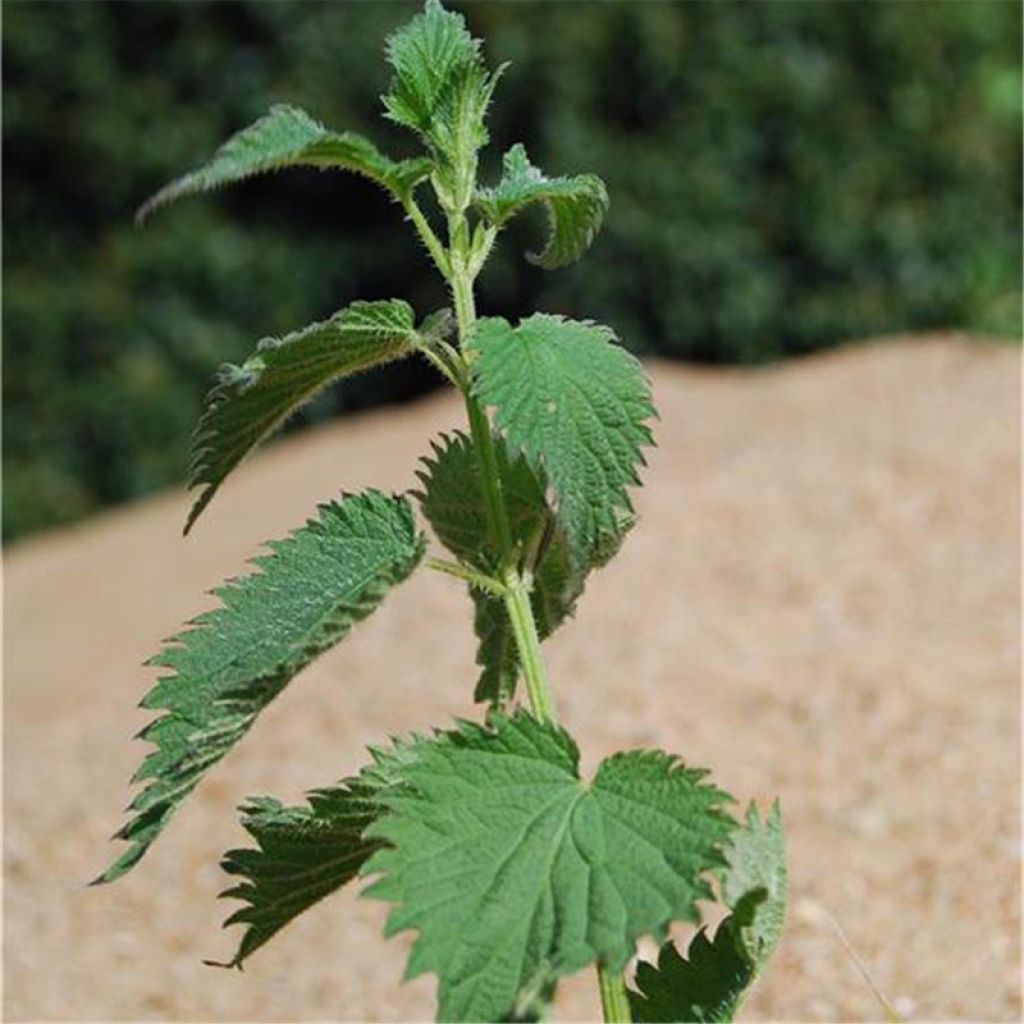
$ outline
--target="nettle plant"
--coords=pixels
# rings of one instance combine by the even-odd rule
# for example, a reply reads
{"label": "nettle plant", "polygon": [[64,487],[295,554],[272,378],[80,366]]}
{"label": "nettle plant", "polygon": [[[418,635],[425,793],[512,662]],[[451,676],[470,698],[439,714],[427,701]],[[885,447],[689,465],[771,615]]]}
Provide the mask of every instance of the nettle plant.
{"label": "nettle plant", "polygon": [[[547,1014],[559,977],[596,965],[605,1021],[707,1021],[730,1020],[777,942],[784,916],[785,876],[782,828],[777,806],[763,819],[753,805],[742,824],[726,811],[733,799],[675,756],[654,749],[613,754],[589,781],[580,778],[578,746],[558,719],[539,644],[572,614],[589,574],[613,557],[634,520],[627,489],[637,483],[654,411],[645,374],[607,327],[539,312],[517,323],[476,314],[473,285],[503,227],[521,210],[539,203],[548,211],[549,238],[531,261],[550,269],[577,260],[597,234],[609,203],[604,184],[594,175],[548,178],[517,144],[505,154],[501,178],[489,187],[477,182],[478,154],[487,141],[485,115],[503,67],[489,72],[462,18],[430,0],[386,45],[394,79],[384,101],[386,117],[416,134],[425,155],[395,161],[358,134],[330,132],[297,108],[281,106],[233,137],[203,166],[162,189],[139,211],[141,216],[176,198],[291,165],[354,171],[381,185],[400,206],[450,289],[454,307],[418,321],[406,301],[356,301],[325,321],[260,344],[243,366],[224,366],[208,398],[193,440],[190,483],[201,490],[187,521],[187,533],[234,466],[302,404],[335,379],[406,356],[423,356],[462,394],[470,430],[436,438],[419,471],[420,489],[404,495],[345,494],[254,562],[256,571],[215,591],[222,605],[197,617],[151,661],[167,671],[142,702],[162,714],[140,734],[154,746],[132,780],[144,783],[118,836],[131,845],[97,881],[116,880],[139,861],[192,789],[250,728],[259,714],[309,662],[338,643],[422,563],[466,583],[473,606],[480,672],[474,698],[486,706],[483,722],[466,721],[374,748],[360,774],[309,793],[308,805],[288,807],[267,796],[244,804],[242,822],[256,846],[227,852],[222,867],[240,881],[224,894],[244,903],[228,920],[245,926],[232,966],[239,966],[292,919],[358,876],[372,878],[365,894],[394,903],[385,932],[417,931],[406,975],[437,974],[439,1020],[538,1020]],[[728,911],[712,934],[700,928],[682,956],[668,939],[672,922],[701,923],[698,901],[718,900]],[[643,935],[664,943],[656,964],[638,963],[632,988],[623,975]],[[427,539],[417,526],[413,501],[449,557],[425,559]],[[519,678],[525,683],[526,708],[516,704]],[[430,216],[421,205],[421,192],[433,195]]]}

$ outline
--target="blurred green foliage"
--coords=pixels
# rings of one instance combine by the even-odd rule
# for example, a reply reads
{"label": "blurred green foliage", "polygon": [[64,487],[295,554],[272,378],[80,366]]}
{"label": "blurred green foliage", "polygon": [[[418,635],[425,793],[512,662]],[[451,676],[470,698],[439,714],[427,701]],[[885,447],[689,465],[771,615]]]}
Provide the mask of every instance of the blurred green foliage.
{"label": "blurred green foliage", "polygon": [[[499,89],[486,168],[493,175],[503,148],[521,138],[548,173],[598,172],[608,182],[613,205],[605,231],[581,266],[549,274],[522,262],[521,252],[536,245],[535,222],[514,226],[482,281],[480,309],[511,315],[536,308],[576,315],[582,310],[612,325],[637,352],[716,362],[759,362],[881,332],[950,326],[1016,336],[1020,328],[1021,10],[1016,3],[920,1],[913,3],[478,3],[461,5],[492,59],[513,61]],[[445,298],[385,197],[363,180],[305,170],[283,174],[158,214],[143,232],[132,227],[132,209],[159,185],[207,156],[219,142],[279,101],[300,105],[332,127],[367,131],[398,156],[410,153],[410,140],[378,119],[383,36],[413,11],[411,4],[278,2],[7,3],[4,10],[4,536],[68,521],[183,477],[188,434],[215,364],[244,357],[258,338],[300,327],[356,298],[407,297],[422,313]],[[300,421],[419,392],[432,384],[430,369],[409,363],[350,383],[320,400]]]}

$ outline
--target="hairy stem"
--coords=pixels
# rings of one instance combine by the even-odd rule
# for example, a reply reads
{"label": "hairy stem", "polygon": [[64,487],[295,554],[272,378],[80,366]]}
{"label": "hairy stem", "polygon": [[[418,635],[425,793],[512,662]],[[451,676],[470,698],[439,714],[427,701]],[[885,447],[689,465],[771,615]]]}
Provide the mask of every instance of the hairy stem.
{"label": "hairy stem", "polygon": [[522,665],[524,676],[532,711],[539,720],[555,722],[557,717],[552,695],[540,651],[540,643],[530,602],[528,581],[513,570],[507,579],[505,599]]}
{"label": "hairy stem", "polygon": [[[540,643],[529,597],[532,580],[530,575],[523,576],[512,562],[516,555],[514,548],[489,419],[476,398],[467,386],[463,391],[474,447],[477,453],[490,533],[501,560],[506,586],[505,601],[516,641],[532,712],[541,721],[556,721],[555,707],[540,651]],[[468,265],[468,236],[464,219],[460,217],[457,223],[450,223],[449,279],[456,309],[460,345],[464,354],[476,318],[473,291],[474,272]]]}
{"label": "hairy stem", "polygon": [[598,964],[597,969],[604,1022],[617,1022],[617,1024],[629,1024],[632,1020],[625,984],[622,974],[609,973],[603,965]]}

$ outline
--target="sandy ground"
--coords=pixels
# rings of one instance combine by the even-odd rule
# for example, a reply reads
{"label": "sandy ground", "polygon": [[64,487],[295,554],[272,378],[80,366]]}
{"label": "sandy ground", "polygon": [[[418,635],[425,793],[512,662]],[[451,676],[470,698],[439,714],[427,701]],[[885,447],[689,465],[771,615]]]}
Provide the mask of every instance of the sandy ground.
{"label": "sandy ground", "polygon": [[[1018,610],[1018,352],[944,336],[885,341],[759,372],[651,368],[663,419],[639,507],[644,519],[617,561],[594,580],[577,619],[546,646],[563,718],[581,742],[587,768],[616,748],[659,744],[714,768],[717,780],[742,799],[781,796],[788,827],[792,895],[789,926],[772,969],[743,1012],[749,1020],[878,1020],[883,1014],[828,922],[834,916],[882,990],[911,1019],[1019,1020]],[[148,718],[134,707],[153,675],[139,665],[178,624],[211,603],[202,593],[239,569],[262,541],[299,524],[316,501],[368,484],[406,488],[426,437],[462,422],[451,396],[348,421],[270,447],[231,481],[187,543],[178,537],[188,501],[177,492],[16,547],[6,559],[5,660],[5,1012],[9,1021],[423,1020],[431,1015],[432,980],[399,985],[408,942],[377,938],[386,908],[345,891],[311,911],[254,958],[244,974],[208,969],[199,960],[230,953],[218,856],[243,838],[232,809],[247,794],[273,793],[290,800],[359,766],[363,747],[394,731],[424,728],[472,712],[473,651],[465,599],[457,582],[423,571],[291,687],[197,792],[136,872],[111,888],[83,887],[114,851],[106,841],[128,796],[127,780],[144,748],[128,739]],[[555,1015],[561,1021],[598,1017],[590,972],[564,984]]]}

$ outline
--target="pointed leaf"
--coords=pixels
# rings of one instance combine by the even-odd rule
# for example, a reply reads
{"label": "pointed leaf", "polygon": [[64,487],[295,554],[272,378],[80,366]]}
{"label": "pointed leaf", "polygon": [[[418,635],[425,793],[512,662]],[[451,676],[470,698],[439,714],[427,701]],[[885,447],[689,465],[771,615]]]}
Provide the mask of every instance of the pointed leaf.
{"label": "pointed leaf", "polygon": [[217,382],[205,399],[204,408],[192,440],[189,486],[203,488],[189,515],[185,529],[187,534],[227,476],[253,448],[278,428],[293,413],[332,381],[401,358],[414,351],[421,336],[416,332],[412,309],[403,301],[396,299],[372,302],[357,301],[330,318],[279,338],[261,340],[254,355],[240,366],[227,364],[220,369]]}
{"label": "pointed leaf", "polygon": [[409,502],[371,491],[320,507],[319,516],[284,540],[269,543],[272,554],[253,559],[259,571],[233,581],[215,591],[223,605],[194,619],[192,628],[176,636],[151,663],[170,669],[142,701],[145,707],[167,711],[140,734],[157,748],[145,758],[133,781],[150,780],[129,806],[135,814],[116,836],[132,845],[97,881],[111,881],[128,871],[142,856],[201,777],[248,731],[257,716],[302,668],[345,637],[352,627],[378,607],[389,589],[406,578],[422,557],[425,539],[417,533]]}
{"label": "pointed leaf", "polygon": [[557,514],[566,534],[575,566],[586,564],[621,534],[622,519],[633,512],[626,488],[639,482],[638,467],[643,464],[642,447],[653,443],[646,422],[653,414],[649,386],[637,360],[613,341],[614,335],[607,327],[536,313],[513,329],[505,320],[493,317],[479,321],[471,345],[477,357],[474,363],[474,388],[479,399],[494,410],[495,423],[506,439],[510,452],[525,455],[534,466],[541,466],[555,494]]}
{"label": "pointed leaf", "polygon": [[228,139],[206,164],[163,187],[138,210],[137,220],[142,221],[158,208],[182,197],[207,191],[262,173],[292,166],[347,170],[363,175],[401,198],[408,196],[415,185],[429,175],[432,162],[423,158],[395,161],[383,155],[371,141],[353,132],[336,133],[329,131],[299,108],[278,104],[266,115]]}
{"label": "pointed leaf", "polygon": [[348,780],[333,787],[309,793],[309,806],[287,807],[270,798],[255,799],[243,807],[243,825],[256,842],[258,847],[227,851],[220,866],[228,873],[246,879],[220,895],[244,900],[248,904],[231,915],[225,925],[242,924],[247,926],[235,956],[226,966],[237,967],[295,917],[354,878],[362,864],[381,844],[362,840],[362,831],[377,817],[377,805],[358,792],[358,780]]}
{"label": "pointed leaf", "polygon": [[579,779],[577,748],[566,732],[523,713],[510,717],[494,713],[490,729],[471,723],[422,743],[399,774],[406,787],[381,798],[388,811],[365,835],[389,843],[364,865],[361,874],[382,874],[366,893],[399,904],[388,917],[388,934],[412,928],[420,931],[407,968],[410,977],[430,970],[439,976],[439,1020],[497,1020],[515,1012],[524,993],[535,993],[549,981],[599,960],[621,971],[642,934],[664,935],[671,920],[697,918],[695,902],[711,893],[702,875],[723,863],[721,849],[735,823],[721,810],[729,798],[669,755],[656,751],[629,752],[606,759],[589,785]]}
{"label": "pointed leaf", "polygon": [[607,190],[602,180],[593,174],[550,178],[530,162],[524,147],[520,143],[507,151],[503,159],[503,176],[495,187],[477,190],[473,202],[493,226],[500,227],[527,206],[540,202],[547,209],[549,232],[546,244],[540,252],[528,254],[528,259],[547,269],[552,269],[574,262],[585,252],[600,229],[609,205]]}
{"label": "pointed leaf", "polygon": [[468,33],[463,16],[445,10],[437,0],[427,0],[423,11],[389,38],[386,53],[395,73],[390,92],[383,99],[388,118],[417,132],[434,156],[433,180],[443,206],[461,212],[471,201],[477,151],[489,141],[484,119],[504,65],[489,73],[482,60],[479,42]]}
{"label": "pointed leaf", "polygon": [[422,12],[395,32],[387,41],[386,55],[395,72],[390,91],[383,99],[387,113],[393,121],[429,136],[438,110],[452,90],[453,82],[469,68],[481,66],[480,42],[471,36],[461,15],[445,10],[437,0],[428,0]]}

